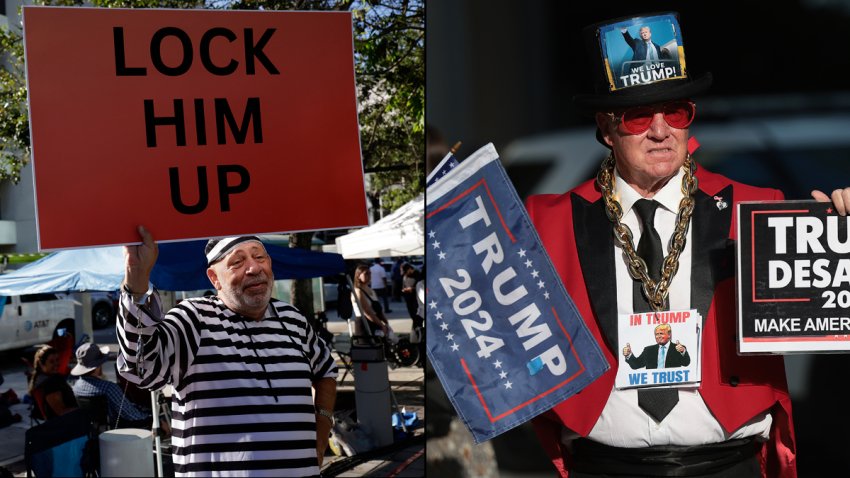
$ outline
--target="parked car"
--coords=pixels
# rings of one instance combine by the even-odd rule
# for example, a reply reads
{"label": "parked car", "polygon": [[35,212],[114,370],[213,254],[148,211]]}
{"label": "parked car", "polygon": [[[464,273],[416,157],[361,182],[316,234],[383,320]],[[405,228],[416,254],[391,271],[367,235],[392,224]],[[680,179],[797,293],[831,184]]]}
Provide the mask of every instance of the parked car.
{"label": "parked car", "polygon": [[[114,323],[118,310],[118,305],[120,294],[118,291],[91,291],[90,293],[92,326],[93,329],[100,329],[105,328]],[[66,298],[75,301],[78,306],[82,303],[81,296],[82,292],[61,292],[56,294],[62,298]]]}
{"label": "parked car", "polygon": [[43,344],[58,336],[75,335],[74,309],[75,301],[69,298],[63,298],[56,294],[47,293],[0,297],[0,351],[19,349],[31,346]]}
{"label": "parked car", "polygon": [[109,292],[90,292],[92,308],[92,328],[97,329],[105,328],[113,323],[116,317],[118,309],[118,303],[120,295],[116,290]]}

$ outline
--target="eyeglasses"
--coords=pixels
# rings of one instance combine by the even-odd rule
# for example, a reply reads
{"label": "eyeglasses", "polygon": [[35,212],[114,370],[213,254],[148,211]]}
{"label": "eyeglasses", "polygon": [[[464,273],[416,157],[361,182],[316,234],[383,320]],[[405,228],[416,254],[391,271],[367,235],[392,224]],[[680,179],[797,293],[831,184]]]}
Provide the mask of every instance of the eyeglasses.
{"label": "eyeglasses", "polygon": [[651,106],[641,106],[627,109],[618,115],[613,113],[607,113],[612,120],[621,125],[626,132],[637,135],[642,133],[648,130],[656,113],[661,112],[665,120],[669,126],[680,129],[687,128],[692,122],[695,116],[695,104],[690,101],[683,101],[679,100]]}

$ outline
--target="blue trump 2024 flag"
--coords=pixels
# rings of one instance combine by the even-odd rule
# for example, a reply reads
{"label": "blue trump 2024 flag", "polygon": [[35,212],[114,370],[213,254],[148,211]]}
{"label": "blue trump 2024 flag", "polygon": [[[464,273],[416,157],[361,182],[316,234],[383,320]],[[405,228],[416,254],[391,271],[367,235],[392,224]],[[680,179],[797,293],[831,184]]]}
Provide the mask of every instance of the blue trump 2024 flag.
{"label": "blue trump 2024 flag", "polygon": [[608,364],[565,290],[513,186],[499,161],[494,147],[489,143],[427,188],[426,223],[427,274],[427,353],[448,396],[477,443],[490,439],[546,411],[584,388],[608,369]]}

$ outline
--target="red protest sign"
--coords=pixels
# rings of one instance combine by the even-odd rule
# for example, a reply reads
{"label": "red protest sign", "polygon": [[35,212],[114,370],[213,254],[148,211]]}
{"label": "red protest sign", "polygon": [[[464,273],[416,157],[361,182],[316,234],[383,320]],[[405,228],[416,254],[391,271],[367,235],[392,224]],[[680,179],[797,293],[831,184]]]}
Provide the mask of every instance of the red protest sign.
{"label": "red protest sign", "polygon": [[259,233],[286,232],[355,227],[368,224],[359,139],[354,73],[352,22],[349,12],[298,12],[24,7],[23,15],[39,246],[42,250],[139,242],[136,226],[143,223],[161,241]]}

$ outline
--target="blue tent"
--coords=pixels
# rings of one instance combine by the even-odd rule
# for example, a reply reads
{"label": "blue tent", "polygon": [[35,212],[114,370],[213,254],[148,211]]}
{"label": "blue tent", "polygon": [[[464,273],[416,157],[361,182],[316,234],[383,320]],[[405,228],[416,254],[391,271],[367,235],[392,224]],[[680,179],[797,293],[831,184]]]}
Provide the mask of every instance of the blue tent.
{"label": "blue tent", "polygon": [[[0,275],[0,295],[18,295],[40,293],[74,291],[110,291],[118,289],[124,276],[123,246],[108,247],[58,251],[15,271]],[[207,289],[212,287],[206,275],[206,261],[203,250],[207,241],[196,241],[161,243],[157,262],[152,272],[151,280],[159,290],[184,291]],[[275,279],[287,279],[308,278],[334,275],[345,270],[344,260],[341,255],[284,247],[266,243],[265,247],[271,257]]]}

